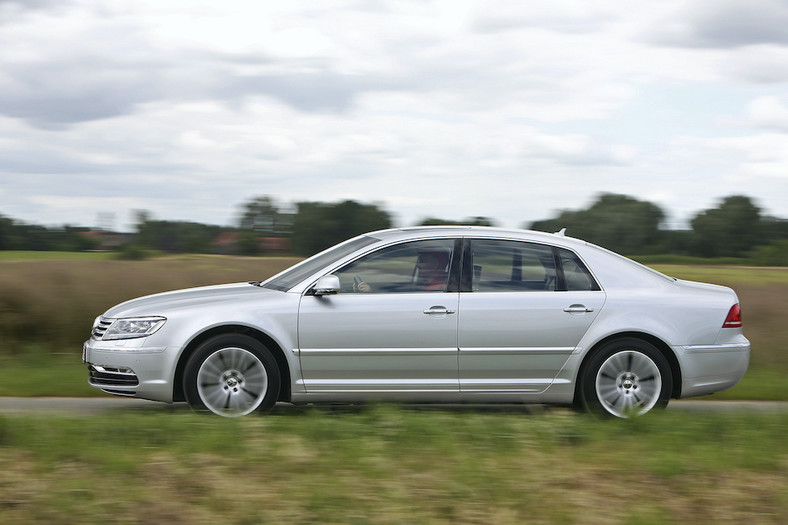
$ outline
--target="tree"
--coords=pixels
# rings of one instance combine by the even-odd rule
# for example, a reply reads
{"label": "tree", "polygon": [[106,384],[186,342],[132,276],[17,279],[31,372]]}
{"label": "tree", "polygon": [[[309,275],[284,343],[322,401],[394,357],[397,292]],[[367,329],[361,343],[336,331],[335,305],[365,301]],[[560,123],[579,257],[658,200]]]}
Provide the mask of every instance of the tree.
{"label": "tree", "polygon": [[580,238],[626,255],[634,255],[652,252],[664,239],[659,227],[665,217],[664,212],[656,205],[627,196],[615,194],[601,194],[588,209],[575,211],[562,211],[557,218],[535,222],[530,225],[531,229],[554,232],[566,227],[569,235]]}
{"label": "tree", "polygon": [[373,204],[362,204],[351,200],[347,200],[336,204],[317,202],[301,202],[297,204],[297,211],[293,223],[292,246],[296,253],[306,256],[311,255],[349,238],[369,231],[388,228],[392,227],[389,214]]}
{"label": "tree", "polygon": [[7,250],[14,249],[14,224],[12,220],[1,215],[0,216],[0,250]]}
{"label": "tree", "polygon": [[271,198],[267,196],[259,196],[246,203],[243,207],[243,212],[239,221],[239,227],[244,230],[250,230],[262,237],[278,237],[290,235],[293,219],[292,214],[288,213],[283,213],[277,203]]}
{"label": "tree", "polygon": [[140,246],[150,249],[172,252],[207,253],[211,252],[211,243],[224,229],[220,227],[198,223],[182,221],[164,221],[147,219],[144,223],[137,225],[138,231],[137,241]]}
{"label": "tree", "polygon": [[725,256],[738,257],[743,256],[757,245],[764,244],[763,231],[763,224],[759,209],[748,196],[730,196],[723,199],[720,205],[716,208],[704,210],[696,215],[691,222],[694,233],[693,250],[694,254],[706,257],[714,257]]}
{"label": "tree", "polygon": [[487,217],[476,216],[476,217],[467,218],[461,221],[454,221],[435,218],[428,218],[423,220],[419,225],[422,226],[456,225],[485,226],[495,226],[495,221]]}

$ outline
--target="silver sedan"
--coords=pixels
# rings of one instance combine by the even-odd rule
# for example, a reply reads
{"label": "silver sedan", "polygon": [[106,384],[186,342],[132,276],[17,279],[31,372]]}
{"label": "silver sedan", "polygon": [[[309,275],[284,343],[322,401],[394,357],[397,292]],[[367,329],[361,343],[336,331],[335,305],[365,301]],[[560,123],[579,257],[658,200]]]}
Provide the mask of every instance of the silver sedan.
{"label": "silver sedan", "polygon": [[269,410],[275,402],[309,403],[381,400],[404,402],[529,402],[574,405],[605,416],[632,417],[667,406],[668,399],[702,395],[730,388],[740,380],[748,367],[750,343],[743,335],[738,297],[730,288],[674,279],[589,243],[559,234],[477,227],[432,227],[385,230],[356,237],[314,256],[265,281],[187,289],[138,298],[113,307],[97,319],[83,351],[91,385],[108,393],[168,402],[185,400],[193,407],[227,417]]}

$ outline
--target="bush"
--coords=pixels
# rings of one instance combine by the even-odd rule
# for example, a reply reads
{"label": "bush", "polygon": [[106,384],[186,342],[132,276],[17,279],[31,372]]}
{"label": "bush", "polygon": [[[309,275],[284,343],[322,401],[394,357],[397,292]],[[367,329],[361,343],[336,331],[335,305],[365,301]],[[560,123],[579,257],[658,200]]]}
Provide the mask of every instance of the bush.
{"label": "bush", "polygon": [[150,256],[149,252],[138,245],[131,244],[127,244],[122,247],[116,254],[116,258],[120,260],[145,260]]}
{"label": "bush", "polygon": [[788,240],[779,240],[771,244],[758,247],[751,252],[750,256],[751,264],[759,266],[788,266]]}

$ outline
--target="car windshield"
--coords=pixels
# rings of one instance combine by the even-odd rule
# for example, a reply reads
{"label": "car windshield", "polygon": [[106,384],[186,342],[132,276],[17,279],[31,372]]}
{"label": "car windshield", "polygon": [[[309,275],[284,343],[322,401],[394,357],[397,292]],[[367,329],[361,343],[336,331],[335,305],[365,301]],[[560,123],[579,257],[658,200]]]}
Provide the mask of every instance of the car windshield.
{"label": "car windshield", "polygon": [[317,254],[272,277],[260,284],[261,287],[281,291],[287,291],[307,277],[332,263],[341,259],[359,249],[377,242],[376,238],[368,236],[361,236],[335,246]]}

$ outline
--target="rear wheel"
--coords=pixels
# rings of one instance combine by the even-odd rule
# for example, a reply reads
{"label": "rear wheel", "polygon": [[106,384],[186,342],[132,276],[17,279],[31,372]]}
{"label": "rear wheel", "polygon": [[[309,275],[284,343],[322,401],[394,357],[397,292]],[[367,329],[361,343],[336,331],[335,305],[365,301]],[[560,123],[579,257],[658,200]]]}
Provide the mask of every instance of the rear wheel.
{"label": "rear wheel", "polygon": [[255,411],[267,411],[275,404],[280,388],[280,374],[275,359],[269,350],[257,340],[244,335],[228,334],[215,337],[202,344],[189,359],[185,369],[185,396],[191,407],[198,411],[209,411],[222,416],[233,417],[245,415]]}
{"label": "rear wheel", "polygon": [[625,338],[612,341],[601,348],[593,355],[583,373],[581,391],[584,406],[592,412],[606,416],[625,418],[640,416],[654,409],[661,409],[667,406],[672,388],[672,378],[669,365],[663,354],[651,344],[643,340],[632,338]]}

